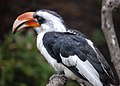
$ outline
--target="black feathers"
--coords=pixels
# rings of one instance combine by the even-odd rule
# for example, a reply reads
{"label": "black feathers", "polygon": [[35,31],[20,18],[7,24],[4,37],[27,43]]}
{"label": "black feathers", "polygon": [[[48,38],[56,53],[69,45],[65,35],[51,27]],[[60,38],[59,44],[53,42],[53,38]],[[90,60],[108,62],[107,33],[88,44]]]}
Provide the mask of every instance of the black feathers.
{"label": "black feathers", "polygon": [[[87,49],[86,51],[85,47],[87,43],[82,37],[78,36],[71,34],[73,35],[66,33],[68,34],[64,33],[54,32],[49,32],[47,33],[46,33],[43,39],[43,43],[47,50],[50,55],[52,54],[53,55],[59,55],[61,54],[62,56],[67,58],[68,57],[71,55],[78,55],[81,60],[84,61],[87,59],[86,57]],[[57,57],[53,56],[55,58],[56,58],[57,61]],[[54,53],[49,53],[52,51]]]}

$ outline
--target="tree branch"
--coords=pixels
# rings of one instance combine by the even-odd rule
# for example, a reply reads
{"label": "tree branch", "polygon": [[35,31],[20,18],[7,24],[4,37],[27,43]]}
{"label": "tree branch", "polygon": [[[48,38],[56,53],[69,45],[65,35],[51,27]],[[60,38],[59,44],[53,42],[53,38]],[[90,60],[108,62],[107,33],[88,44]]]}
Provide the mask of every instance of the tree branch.
{"label": "tree branch", "polygon": [[49,82],[46,86],[65,86],[67,79],[64,75],[55,74],[51,76]]}
{"label": "tree branch", "polygon": [[[49,82],[46,86],[65,86],[67,81],[67,78],[62,74],[63,75],[56,74],[54,74],[50,77]],[[82,79],[81,82],[78,83],[79,86],[84,86],[83,81]],[[85,86],[91,86],[91,84],[87,82],[85,82]]]}
{"label": "tree branch", "polygon": [[112,11],[114,8],[119,6],[120,4],[120,0],[103,0],[102,4],[101,15],[102,25],[102,29],[104,33],[108,46],[110,53],[111,57],[111,61],[112,61],[115,67],[117,74],[119,78],[120,81],[120,50],[117,38],[115,33],[114,26],[112,18]]}

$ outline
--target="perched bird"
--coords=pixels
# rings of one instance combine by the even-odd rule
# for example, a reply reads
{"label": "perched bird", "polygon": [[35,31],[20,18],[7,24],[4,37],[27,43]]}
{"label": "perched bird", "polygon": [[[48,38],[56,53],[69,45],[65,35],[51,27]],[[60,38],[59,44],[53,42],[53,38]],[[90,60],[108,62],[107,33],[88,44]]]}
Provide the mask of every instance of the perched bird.
{"label": "perched bird", "polygon": [[93,44],[93,42],[88,39],[85,35],[80,32],[76,30],[69,29],[65,26],[64,21],[61,16],[56,13],[56,12],[44,9],[42,9],[35,12],[27,12],[19,16],[15,21],[13,25],[12,31],[13,33],[14,34],[19,31],[19,30],[24,29],[27,27],[33,27],[37,33],[37,47],[41,53],[49,63],[50,63],[57,73],[64,73],[67,78],[75,80],[77,80],[79,83],[81,78],[91,83],[92,85],[97,86],[110,86],[110,84],[114,84],[115,82],[114,74],[113,73],[109,65],[101,53]]}

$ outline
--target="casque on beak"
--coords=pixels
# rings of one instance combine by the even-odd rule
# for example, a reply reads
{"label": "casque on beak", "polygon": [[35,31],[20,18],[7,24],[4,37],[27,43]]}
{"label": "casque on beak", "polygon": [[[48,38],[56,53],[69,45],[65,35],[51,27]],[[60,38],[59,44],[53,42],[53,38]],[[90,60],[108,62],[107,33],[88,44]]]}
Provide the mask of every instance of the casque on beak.
{"label": "casque on beak", "polygon": [[12,33],[14,34],[20,30],[26,27],[40,27],[40,25],[37,21],[37,19],[33,18],[34,12],[28,12],[24,13],[17,17],[18,18],[14,21],[12,29]]}

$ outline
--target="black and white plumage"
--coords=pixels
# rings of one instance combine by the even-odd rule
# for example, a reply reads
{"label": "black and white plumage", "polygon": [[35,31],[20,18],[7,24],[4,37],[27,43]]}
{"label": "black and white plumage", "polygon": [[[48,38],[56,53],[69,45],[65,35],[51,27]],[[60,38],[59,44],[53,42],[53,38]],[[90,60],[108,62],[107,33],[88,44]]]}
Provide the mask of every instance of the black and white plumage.
{"label": "black and white plumage", "polygon": [[[110,84],[114,84],[115,83],[115,79],[112,71],[110,67],[106,61],[103,56],[100,52],[93,44],[89,39],[87,39],[85,35],[80,32],[75,30],[67,29],[61,16],[54,12],[49,10],[37,10],[39,11],[26,13],[18,17],[14,23],[13,28],[13,33],[14,33],[24,27],[34,27],[38,35],[37,38],[37,47],[40,51],[41,53],[46,59],[53,67],[56,71],[58,73],[62,73],[63,71],[66,77],[71,79],[76,80],[79,82],[81,78],[88,81],[89,82],[93,85],[96,86],[110,86]],[[28,15],[28,18],[25,18],[27,17]]]}

